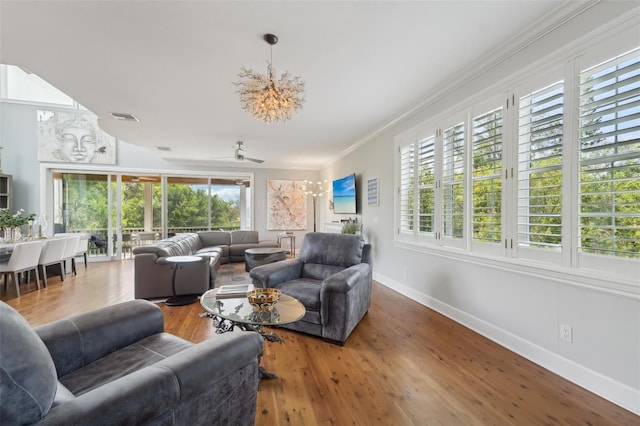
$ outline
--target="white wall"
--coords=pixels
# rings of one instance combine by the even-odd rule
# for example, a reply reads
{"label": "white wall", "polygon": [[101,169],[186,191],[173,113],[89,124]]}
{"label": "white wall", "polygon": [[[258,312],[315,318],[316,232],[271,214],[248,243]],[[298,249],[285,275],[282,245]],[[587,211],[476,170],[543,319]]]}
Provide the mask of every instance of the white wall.
{"label": "white wall", "polygon": [[[369,207],[363,202],[361,212],[365,238],[373,244],[374,279],[464,324],[506,347],[588,389],[640,415],[640,301],[637,293],[614,292],[589,285],[579,277],[547,278],[535,275],[518,267],[484,261],[476,257],[433,249],[417,250],[394,241],[394,137],[483,90],[544,58],[556,50],[578,42],[578,38],[628,10],[634,5],[608,2],[596,6],[472,80],[465,82],[432,100],[407,117],[386,129],[337,162],[323,170],[322,178],[330,180],[354,172],[359,176],[359,200],[366,200],[366,179],[379,177],[380,205]],[[574,342],[568,343],[559,339],[560,324],[572,325]]]}
{"label": "white wall", "polygon": [[[40,187],[41,178],[40,164],[37,159],[37,134],[36,111],[40,109],[55,109],[15,103],[0,103],[0,144],[3,148],[2,153],[2,169],[4,173],[13,175],[14,193],[12,210],[23,208],[28,212],[41,213],[40,194],[44,189]],[[319,179],[319,171],[258,168],[254,169],[227,167],[202,167],[186,166],[164,160],[154,151],[118,140],[117,147],[117,164],[113,167],[100,165],[100,169],[108,167],[118,171],[155,172],[203,171],[207,173],[222,172],[254,172],[254,229],[259,231],[261,239],[274,239],[280,231],[267,231],[266,183],[268,179],[295,180]],[[311,209],[311,199],[308,199],[307,230],[313,230],[313,213]],[[306,231],[295,231],[300,241]]]}

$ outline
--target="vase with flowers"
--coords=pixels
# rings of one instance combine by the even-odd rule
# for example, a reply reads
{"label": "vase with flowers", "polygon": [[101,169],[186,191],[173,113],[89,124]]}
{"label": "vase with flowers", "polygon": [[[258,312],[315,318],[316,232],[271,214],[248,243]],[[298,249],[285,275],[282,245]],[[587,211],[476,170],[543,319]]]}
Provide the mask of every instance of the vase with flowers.
{"label": "vase with flowers", "polygon": [[34,220],[36,215],[32,213],[30,214],[25,214],[25,209],[19,209],[14,215],[7,208],[2,208],[0,211],[0,227],[4,232],[4,237],[5,241],[13,242],[21,237],[22,233],[22,227]]}

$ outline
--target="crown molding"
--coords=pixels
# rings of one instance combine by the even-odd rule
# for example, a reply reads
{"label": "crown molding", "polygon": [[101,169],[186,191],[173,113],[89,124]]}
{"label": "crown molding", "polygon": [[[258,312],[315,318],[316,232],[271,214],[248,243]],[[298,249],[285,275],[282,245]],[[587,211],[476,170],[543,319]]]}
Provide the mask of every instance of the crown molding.
{"label": "crown molding", "polygon": [[567,1],[530,25],[516,36],[498,46],[489,53],[474,68],[460,72],[437,90],[430,93],[420,102],[384,124],[377,129],[361,138],[327,162],[324,167],[330,166],[376,137],[430,105],[441,99],[447,94],[469,83],[553,32],[598,4],[602,3],[602,0],[591,0],[583,2]]}

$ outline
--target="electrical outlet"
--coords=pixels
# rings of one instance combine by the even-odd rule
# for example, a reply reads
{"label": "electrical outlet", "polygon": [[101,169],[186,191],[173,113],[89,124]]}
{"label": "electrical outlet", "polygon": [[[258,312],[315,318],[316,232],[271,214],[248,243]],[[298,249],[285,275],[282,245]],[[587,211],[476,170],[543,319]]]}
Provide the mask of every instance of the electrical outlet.
{"label": "electrical outlet", "polygon": [[560,339],[568,342],[572,342],[572,327],[568,325],[564,324],[561,324],[560,329]]}

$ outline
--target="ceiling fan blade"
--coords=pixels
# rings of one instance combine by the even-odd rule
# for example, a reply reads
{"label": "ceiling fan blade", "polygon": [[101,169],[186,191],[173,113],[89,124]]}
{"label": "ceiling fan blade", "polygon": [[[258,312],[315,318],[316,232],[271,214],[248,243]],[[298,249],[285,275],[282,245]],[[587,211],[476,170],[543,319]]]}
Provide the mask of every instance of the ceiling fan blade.
{"label": "ceiling fan blade", "polygon": [[265,161],[263,160],[257,159],[245,157],[243,157],[244,160],[251,161],[257,163],[262,163]]}
{"label": "ceiling fan blade", "polygon": [[216,160],[225,161],[236,160],[238,158],[234,157],[212,157],[208,158],[211,160],[218,161]]}

